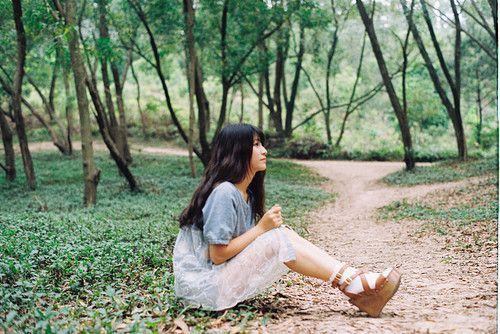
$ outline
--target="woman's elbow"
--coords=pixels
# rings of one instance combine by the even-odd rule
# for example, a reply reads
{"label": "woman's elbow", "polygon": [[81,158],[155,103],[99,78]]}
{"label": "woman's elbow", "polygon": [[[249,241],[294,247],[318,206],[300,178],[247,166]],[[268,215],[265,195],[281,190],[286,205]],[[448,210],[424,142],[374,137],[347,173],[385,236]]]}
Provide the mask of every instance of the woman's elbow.
{"label": "woman's elbow", "polygon": [[227,259],[223,251],[225,249],[221,249],[223,246],[224,248],[227,246],[218,245],[212,246],[211,244],[209,251],[209,257],[213,264],[218,265],[224,263]]}
{"label": "woman's elbow", "polygon": [[212,261],[212,262],[214,265],[218,265],[224,263],[225,261],[226,260],[220,257],[210,257]]}

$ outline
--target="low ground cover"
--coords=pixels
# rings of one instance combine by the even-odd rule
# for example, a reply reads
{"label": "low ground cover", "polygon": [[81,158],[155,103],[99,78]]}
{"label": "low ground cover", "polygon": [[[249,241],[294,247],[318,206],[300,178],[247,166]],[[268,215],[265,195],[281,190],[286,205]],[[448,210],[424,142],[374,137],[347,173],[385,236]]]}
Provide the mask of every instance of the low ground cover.
{"label": "low ground cover", "polygon": [[404,186],[409,186],[421,184],[428,184],[432,183],[454,181],[477,176],[490,175],[490,176],[497,175],[498,171],[498,160],[497,155],[491,157],[471,159],[465,163],[461,161],[453,160],[449,160],[434,164],[430,166],[418,166],[409,172],[402,170],[384,177],[383,181],[389,185]]}
{"label": "low ground cover", "polygon": [[[187,158],[139,154],[135,155],[132,170],[140,180],[142,192],[131,193],[110,158],[104,153],[96,154],[96,162],[102,173],[98,191],[98,205],[91,209],[83,208],[81,157],[78,152],[73,158],[63,158],[57,153],[34,153],[34,160],[38,178],[38,190],[27,192],[22,175],[13,184],[0,180],[1,205],[0,212],[0,332],[94,332],[124,330],[157,332],[184,323],[201,330],[211,326],[221,313],[186,309],[174,295],[171,252],[178,229],[177,217],[188,201],[199,180],[190,178]],[[271,160],[267,174],[267,206],[281,203],[286,222],[303,234],[306,222],[306,213],[334,197],[319,188],[322,179],[301,166],[285,161]],[[237,321],[240,325],[258,316],[265,320],[265,315],[253,308],[251,301],[223,314],[225,322]],[[202,165],[197,165],[198,176],[202,171]]]}
{"label": "low ground cover", "polygon": [[483,255],[495,251],[497,246],[498,188],[498,163],[495,158],[490,158],[460,163],[453,161],[426,167],[419,167],[416,172],[398,172],[385,178],[386,182],[399,185],[412,185],[442,181],[465,180],[462,185],[450,190],[441,190],[430,194],[418,200],[410,200],[396,201],[378,210],[378,216],[380,220],[402,223],[408,220],[423,222],[415,233],[415,237],[430,236],[437,237],[445,248],[461,252],[466,251],[476,253],[483,252]]}

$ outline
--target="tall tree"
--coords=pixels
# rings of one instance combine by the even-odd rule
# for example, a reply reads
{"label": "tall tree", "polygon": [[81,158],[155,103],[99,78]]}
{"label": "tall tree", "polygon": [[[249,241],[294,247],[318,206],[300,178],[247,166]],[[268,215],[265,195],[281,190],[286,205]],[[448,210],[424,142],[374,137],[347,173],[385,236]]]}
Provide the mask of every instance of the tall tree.
{"label": "tall tree", "polygon": [[[198,58],[195,41],[195,37],[193,32],[195,21],[195,14],[192,1],[190,0],[183,0],[183,7],[185,19],[185,27],[186,42],[188,51],[187,55],[188,57],[189,71],[190,99],[190,124],[191,122],[191,104],[192,94],[194,94],[196,98],[198,111],[198,118],[199,140],[201,148],[202,160],[208,162],[210,158],[210,146],[207,137],[208,124],[210,123],[209,116],[209,105],[203,86],[203,81],[201,73],[201,66]],[[187,145],[193,150],[193,144],[192,141]]]}
{"label": "tall tree", "polygon": [[22,20],[22,14],[21,1],[12,1],[13,15],[15,23],[17,40],[17,61],[15,74],[13,80],[13,84],[12,105],[18,138],[23,162],[24,170],[29,189],[35,190],[36,186],[36,178],[31,155],[28,145],[28,141],[25,130],[25,125],[21,106],[22,84],[25,71],[24,67],[26,58],[26,39],[24,27]]}
{"label": "tall tree", "polygon": [[[108,112],[110,116],[111,126],[110,133],[117,146],[121,156],[122,156],[128,164],[132,161],[127,138],[126,120],[122,92],[122,85],[116,61],[113,59],[111,39],[109,33],[107,18],[107,0],[98,0],[99,18],[99,25],[101,52],[101,69],[105,95],[105,99]],[[118,109],[119,121],[117,121],[110,87],[110,83],[108,71],[108,62],[110,66],[114,82],[116,99]]]}
{"label": "tall tree", "polygon": [[411,170],[415,167],[414,155],[411,136],[406,112],[401,106],[399,99],[393,86],[391,78],[388,71],[376,34],[373,24],[373,20],[369,17],[362,0],[356,0],[356,4],[367,33],[369,37],[372,47],[383,81],[385,87],[398,121],[402,137],[404,148],[404,159],[407,170]]}
{"label": "tall tree", "polygon": [[442,84],[438,74],[429,55],[414,21],[412,13],[408,8],[405,0],[400,0],[404,12],[413,37],[418,47],[434,86],[442,102],[446,109],[454,127],[459,157],[464,161],[467,157],[467,149],[463,124],[460,109],[460,65],[461,51],[460,22],[457,10],[453,0],[451,0],[453,11],[457,25],[455,33],[455,61],[454,63],[455,81],[451,76],[448,66],[445,60],[433,28],[427,9],[425,1],[421,0],[422,11],[428,27],[434,47],[447,82],[452,92],[454,104],[448,97],[445,89]]}
{"label": "tall tree", "polygon": [[188,147],[190,165],[192,178],[196,176],[196,171],[193,156],[193,148],[194,126],[195,118],[193,97],[195,89],[197,58],[195,50],[195,44],[193,32],[194,20],[194,11],[190,0],[183,0],[185,21],[185,28],[187,43],[187,55],[186,59],[190,61],[187,64],[187,74],[189,86],[189,124]]}
{"label": "tall tree", "polygon": [[84,178],[84,204],[87,206],[92,206],[96,203],[97,195],[97,187],[100,175],[100,170],[95,166],[93,148],[89,110],[88,100],[86,92],[86,84],[87,78],[82,55],[80,51],[80,45],[78,33],[76,29],[76,4],[75,0],[66,0],[64,10],[58,0],[54,0],[55,5],[59,12],[64,15],[67,26],[69,30],[68,42],[77,98],[79,112],[81,140],[82,144],[82,154]]}

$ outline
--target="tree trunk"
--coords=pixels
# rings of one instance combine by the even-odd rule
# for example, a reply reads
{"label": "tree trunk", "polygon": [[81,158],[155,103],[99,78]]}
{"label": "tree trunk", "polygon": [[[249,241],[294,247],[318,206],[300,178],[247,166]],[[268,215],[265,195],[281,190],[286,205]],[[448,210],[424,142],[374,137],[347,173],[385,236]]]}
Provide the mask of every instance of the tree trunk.
{"label": "tree trunk", "polygon": [[[189,124],[188,149],[191,174],[193,178],[196,177],[196,173],[195,164],[193,158],[193,149],[194,127],[195,122],[194,101],[193,95],[195,94],[196,68],[197,64],[196,63],[195,47],[193,35],[194,19],[194,14],[191,1],[189,0],[184,0],[184,9],[185,27],[187,39],[186,57],[187,59],[187,75],[189,86]],[[200,129],[200,131],[204,131],[205,129]]]}
{"label": "tree trunk", "polygon": [[101,58],[101,72],[104,89],[106,108],[108,116],[109,122],[109,132],[114,142],[119,142],[118,131],[118,124],[115,113],[113,100],[111,94],[110,87],[110,83],[107,68],[107,62],[106,58]]}
{"label": "tree trunk", "polygon": [[13,81],[12,105],[18,138],[23,162],[24,170],[29,189],[34,191],[36,188],[36,178],[32,160],[28,145],[28,141],[25,130],[24,119],[22,115],[21,102],[22,88],[22,84],[24,73],[24,68],[26,56],[26,38],[22,18],[22,14],[21,1],[12,1],[13,15],[15,23],[17,40],[17,60],[16,69]]}
{"label": "tree trunk", "polygon": [[461,28],[460,19],[454,0],[450,0],[451,7],[455,18],[455,35],[454,68],[455,78],[453,94],[455,116],[457,125],[456,130],[456,138],[459,150],[459,157],[463,160],[467,160],[467,148],[462,118],[461,115],[461,75],[460,71],[461,65]]}
{"label": "tree trunk", "polygon": [[488,0],[488,2],[490,6],[491,11],[494,24],[495,34],[495,38],[497,45],[498,43],[498,15],[497,17],[498,7],[497,0]]}
{"label": "tree trunk", "polygon": [[120,143],[119,147],[121,155],[125,158],[125,160],[128,164],[132,163],[132,157],[131,155],[127,137],[127,128],[125,112],[123,98],[123,92],[119,74],[118,69],[115,62],[111,60],[111,68],[113,76],[115,87],[115,91],[118,110],[119,118],[119,133]]}
{"label": "tree trunk", "polygon": [[274,86],[273,99],[275,110],[271,112],[271,114],[277,135],[281,138],[285,137],[282,121],[282,109],[280,92],[281,88],[282,79],[284,75],[284,52],[281,38],[279,38],[278,42],[276,58],[275,69],[275,82]]}
{"label": "tree trunk", "polygon": [[409,26],[411,30],[414,39],[418,47],[434,86],[440,98],[443,105],[444,105],[451,120],[454,128],[459,157],[462,159],[466,159],[466,144],[464,136],[463,126],[461,118],[457,117],[457,113],[451,102],[447,97],[446,92],[441,83],[436,70],[424,45],[419,32],[413,21],[413,17],[407,7],[405,0],[399,0],[402,6]]}
{"label": "tree trunk", "polygon": [[129,185],[130,191],[138,191],[139,189],[137,182],[134,177],[129,168],[126,161],[123,156],[122,157],[118,148],[110,134],[109,129],[106,125],[105,120],[105,113],[103,105],[101,101],[98,93],[97,88],[91,81],[87,79],[86,83],[94,105],[96,112],[95,116],[98,123],[99,129],[103,139],[109,151],[111,156],[115,162],[120,172],[126,179]]}
{"label": "tree trunk", "polygon": [[476,72],[476,80],[477,84],[476,89],[476,100],[478,108],[477,114],[478,116],[478,122],[476,126],[476,141],[478,145],[481,145],[481,135],[483,118],[482,113],[481,89],[480,84],[480,78],[479,71],[476,67],[475,74]]}
{"label": "tree trunk", "polygon": [[[57,79],[57,71],[60,64],[60,60],[58,51],[56,54],[55,63],[53,68],[52,75],[49,92],[49,100],[50,110],[55,111],[55,104],[54,102],[55,90]],[[51,117],[51,121],[53,120]]]}
{"label": "tree trunk", "polygon": [[285,130],[285,135],[288,139],[292,133],[292,128],[293,114],[295,106],[296,96],[297,98],[298,87],[302,65],[303,56],[305,52],[304,40],[305,32],[304,24],[300,23],[300,32],[299,49],[297,54],[297,58],[295,66],[295,72],[290,94],[290,98],[286,105]]}
{"label": "tree trunk", "polygon": [[[105,53],[101,59],[101,67],[103,74],[103,80],[105,91],[106,104],[110,117],[112,129],[111,133],[121,155],[129,165],[133,161],[130,152],[127,140],[127,135],[126,120],[122,92],[122,85],[117,67],[115,61],[111,60],[106,53]],[[99,29],[101,38],[110,41],[107,19],[106,0],[98,0],[99,14]],[[112,99],[107,69],[107,64],[109,61],[113,78],[119,118],[119,122],[116,121],[114,106]]]}
{"label": "tree trunk", "polygon": [[327,135],[327,141],[330,145],[332,142],[332,137],[330,123],[331,105],[330,84],[331,68],[333,57],[335,54],[338,41],[338,28],[339,26],[337,22],[333,35],[332,43],[328,53],[327,60],[327,66],[325,82],[326,108],[324,112],[325,122],[325,127]]}
{"label": "tree trunk", "polygon": [[[201,147],[202,159],[203,164],[206,166],[209,162],[211,153],[210,146],[207,139],[207,132],[209,128],[210,119],[209,118],[209,104],[203,88],[203,82],[201,70],[201,66],[198,60],[194,35],[193,31],[195,19],[195,15],[192,2],[191,0],[183,0],[183,6],[185,21],[185,30],[189,61],[189,77],[193,79],[192,85],[193,90],[192,92],[196,97],[198,112],[198,124],[199,138]],[[193,71],[192,76],[191,75],[191,70]]]}
{"label": "tree trunk", "polygon": [[263,73],[259,73],[259,77],[258,94],[258,127],[263,130],[263,95],[264,77]]}
{"label": "tree trunk", "polygon": [[[63,79],[65,95],[65,104],[66,128],[66,139],[68,146],[68,155],[72,155],[73,150],[72,145],[73,120],[73,97],[70,92],[69,75],[67,65],[64,61],[64,58],[61,58],[61,63],[63,75]],[[62,52],[61,47],[59,51]]]}
{"label": "tree trunk", "polygon": [[13,145],[13,137],[12,132],[8,123],[7,119],[4,114],[4,109],[3,111],[0,106],[0,129],[1,131],[4,150],[5,162],[5,166],[2,166],[5,172],[7,181],[11,181],[15,180],[16,176],[15,159],[15,155]]}
{"label": "tree trunk", "polygon": [[75,0],[66,0],[66,23],[69,28],[69,48],[72,68],[73,70],[79,113],[82,148],[82,154],[84,178],[84,204],[87,206],[93,206],[96,202],[97,190],[100,174],[100,170],[95,167],[93,149],[88,101],[85,87],[86,77],[85,69],[83,59],[80,50],[79,38],[76,30],[72,29],[75,25],[76,7]]}
{"label": "tree trunk", "polygon": [[231,87],[231,83],[229,78],[228,80],[227,65],[227,43],[226,39],[227,35],[227,25],[229,6],[229,0],[223,0],[221,20],[219,32],[220,34],[220,41],[221,63],[221,73],[222,93],[222,97],[220,111],[214,138],[221,130],[226,120],[227,101],[229,90]]}
{"label": "tree trunk", "polygon": [[136,98],[139,113],[140,113],[141,122],[141,126],[143,135],[143,138],[146,139],[148,138],[147,129],[147,122],[145,113],[141,106],[140,100],[141,98],[140,86],[137,75],[136,74],[133,66],[133,62],[131,62],[131,72],[133,77],[136,84],[137,95]]}
{"label": "tree trunk", "polygon": [[240,82],[240,108],[239,123],[241,123],[243,122],[244,110],[244,95],[243,84],[244,83]]}
{"label": "tree trunk", "polygon": [[373,51],[377,61],[379,69],[391,103],[397,117],[402,137],[404,148],[404,159],[407,170],[412,170],[415,165],[411,136],[406,114],[401,107],[400,102],[397,96],[385,63],[382,52],[379,45],[373,25],[373,21],[369,17],[361,0],[356,0],[356,4],[371,43]]}

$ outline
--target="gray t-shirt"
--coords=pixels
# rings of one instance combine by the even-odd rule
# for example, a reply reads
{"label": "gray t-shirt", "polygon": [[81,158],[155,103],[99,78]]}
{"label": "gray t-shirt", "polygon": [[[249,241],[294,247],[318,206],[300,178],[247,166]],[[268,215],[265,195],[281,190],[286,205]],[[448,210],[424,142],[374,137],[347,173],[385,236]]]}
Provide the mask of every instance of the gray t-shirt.
{"label": "gray t-shirt", "polygon": [[243,197],[237,188],[231,182],[224,182],[215,187],[209,196],[203,208],[204,227],[203,231],[193,226],[184,227],[180,229],[173,252],[173,266],[175,279],[174,288],[176,295],[182,298],[187,303],[213,310],[221,310],[232,306],[263,291],[288,270],[284,263],[296,259],[295,252],[292,244],[284,231],[285,227],[275,228],[259,236],[249,245],[234,257],[216,266],[209,258],[209,244],[227,244],[233,239],[244,233],[254,226],[254,221],[252,213],[252,193],[248,203],[244,201]]}
{"label": "gray t-shirt", "polygon": [[209,244],[222,244],[227,245],[233,239],[249,230],[254,224],[252,210],[252,197],[250,193],[249,198],[249,202],[245,202],[240,192],[233,183],[226,181],[215,187],[209,196],[202,210],[204,223],[203,232],[203,238]]}

